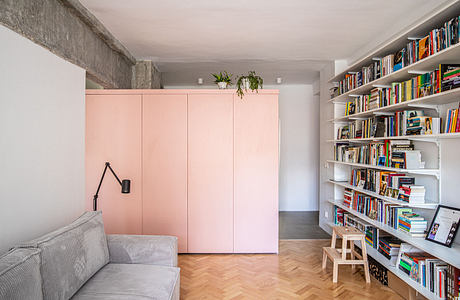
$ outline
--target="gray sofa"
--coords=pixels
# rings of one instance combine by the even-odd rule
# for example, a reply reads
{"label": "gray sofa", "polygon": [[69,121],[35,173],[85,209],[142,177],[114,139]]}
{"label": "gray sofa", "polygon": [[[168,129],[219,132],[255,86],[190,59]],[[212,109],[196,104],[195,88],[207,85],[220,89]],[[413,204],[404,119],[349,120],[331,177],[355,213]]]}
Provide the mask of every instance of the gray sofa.
{"label": "gray sofa", "polygon": [[71,299],[77,300],[102,299],[124,299],[128,300],[149,299],[179,299],[180,283],[180,270],[177,266],[177,237],[166,236],[105,235],[101,212],[87,212],[71,224],[30,242],[22,244],[0,257],[0,299],[40,300]]}

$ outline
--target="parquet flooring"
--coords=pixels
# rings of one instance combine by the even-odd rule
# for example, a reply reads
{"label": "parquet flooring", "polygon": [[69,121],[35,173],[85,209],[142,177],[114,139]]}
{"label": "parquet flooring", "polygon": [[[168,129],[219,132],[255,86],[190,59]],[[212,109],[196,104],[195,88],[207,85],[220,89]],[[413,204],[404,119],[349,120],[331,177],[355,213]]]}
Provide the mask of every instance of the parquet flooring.
{"label": "parquet flooring", "polygon": [[374,279],[369,286],[365,284],[362,267],[357,267],[353,273],[350,266],[340,266],[337,285],[332,283],[332,268],[329,261],[326,271],[321,270],[322,247],[330,244],[329,240],[304,240],[300,241],[280,241],[280,255],[266,254],[237,254],[233,255],[207,254],[187,254],[179,256],[179,266],[181,270],[181,299],[305,299],[309,300],[318,299],[344,299],[349,300],[368,299],[403,300],[397,294]]}

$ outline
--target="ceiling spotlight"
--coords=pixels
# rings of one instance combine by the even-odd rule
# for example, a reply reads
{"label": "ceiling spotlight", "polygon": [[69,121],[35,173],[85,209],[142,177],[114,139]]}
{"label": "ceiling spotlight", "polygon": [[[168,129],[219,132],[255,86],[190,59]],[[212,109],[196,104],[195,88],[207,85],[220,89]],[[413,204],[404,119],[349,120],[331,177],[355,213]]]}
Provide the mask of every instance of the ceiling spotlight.
{"label": "ceiling spotlight", "polygon": [[197,83],[199,84],[197,85],[202,85],[203,83],[203,78],[198,78]]}
{"label": "ceiling spotlight", "polygon": [[276,82],[277,84],[281,84],[282,83],[282,79],[283,78],[280,77],[276,78]]}

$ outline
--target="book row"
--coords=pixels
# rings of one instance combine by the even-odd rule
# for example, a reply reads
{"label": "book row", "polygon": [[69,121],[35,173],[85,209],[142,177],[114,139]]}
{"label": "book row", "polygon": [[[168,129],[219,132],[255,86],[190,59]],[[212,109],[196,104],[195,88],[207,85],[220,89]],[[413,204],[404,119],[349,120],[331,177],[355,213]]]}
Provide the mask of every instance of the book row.
{"label": "book row", "polygon": [[369,94],[356,96],[352,100],[347,102],[345,108],[345,115],[347,116],[379,108],[397,104],[419,98],[435,94],[460,87],[460,64],[440,64],[438,68],[434,71],[423,74],[403,82],[396,82],[391,84],[391,87],[378,87],[371,90]]}
{"label": "book row", "polygon": [[459,21],[460,17],[456,17],[446,22],[441,28],[431,30],[427,35],[422,38],[414,39],[407,43],[405,47],[395,53],[390,54],[382,58],[375,58],[373,62],[368,66],[363,67],[360,71],[346,74],[344,79],[339,82],[337,89],[333,96],[342,94],[382,77],[439,52],[459,42]]}
{"label": "book row", "polygon": [[358,188],[371,192],[373,192],[379,195],[407,202],[410,204],[418,204],[425,203],[425,190],[424,186],[419,186],[415,185],[415,177],[409,176],[401,173],[368,169],[352,169],[349,184]]}
{"label": "book row", "polygon": [[360,120],[356,120],[349,122],[345,125],[340,126],[337,131],[337,140],[346,139],[373,138],[382,137],[407,136],[412,135],[428,135],[452,132],[447,129],[453,128],[451,122],[455,119],[455,129],[460,122],[458,110],[455,111],[458,113],[449,113],[453,116],[447,116],[443,133],[441,129],[442,123],[442,119],[437,117],[425,116],[424,112],[420,110],[395,111],[392,116],[376,116]]}
{"label": "book row", "polygon": [[341,162],[365,164],[373,166],[379,166],[404,169],[419,169],[424,167],[424,162],[422,162],[421,150],[415,150],[413,144],[408,140],[385,140],[370,143],[365,145],[358,146],[346,144],[336,144],[334,147],[334,159]]}
{"label": "book row", "polygon": [[410,235],[413,237],[425,237],[425,233],[427,225],[427,222],[424,218],[412,211],[412,208],[404,207],[403,206],[391,203],[386,203],[385,201],[348,189],[344,189],[344,196],[343,205],[372,219],[386,225]]}

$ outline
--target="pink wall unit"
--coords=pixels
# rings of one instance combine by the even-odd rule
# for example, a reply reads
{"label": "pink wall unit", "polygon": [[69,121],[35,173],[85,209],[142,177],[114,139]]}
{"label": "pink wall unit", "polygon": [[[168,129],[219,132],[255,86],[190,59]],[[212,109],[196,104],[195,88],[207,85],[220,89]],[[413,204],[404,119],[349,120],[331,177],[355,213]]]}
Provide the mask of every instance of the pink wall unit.
{"label": "pink wall unit", "polygon": [[92,211],[92,198],[96,190],[106,161],[110,162],[120,179],[131,179],[131,194],[122,194],[120,186],[111,173],[107,172],[99,194],[98,205],[98,210],[102,210],[105,226],[107,233],[142,234],[141,161],[141,95],[87,95],[86,100],[86,187],[87,209]]}
{"label": "pink wall unit", "polygon": [[143,192],[143,234],[151,234],[172,235],[178,237],[179,252],[183,253],[187,252],[187,95],[143,95],[143,146],[142,150],[143,168],[142,188]]}
{"label": "pink wall unit", "polygon": [[233,95],[216,95],[188,95],[188,253],[233,253]]}
{"label": "pink wall unit", "polygon": [[110,162],[120,178],[131,179],[131,194],[122,194],[119,185],[109,172],[100,190],[99,209],[103,211],[105,226],[108,233],[173,235],[179,238],[179,253],[278,253],[278,90],[261,90],[257,93],[247,93],[243,100],[236,96],[235,90],[88,90],[86,100],[86,193],[88,210],[92,209],[92,197],[95,192],[106,161]]}
{"label": "pink wall unit", "polygon": [[234,105],[235,109],[234,126],[234,157],[235,161],[234,172],[234,253],[278,253],[278,95],[260,95],[250,94],[241,99],[235,95]]}

